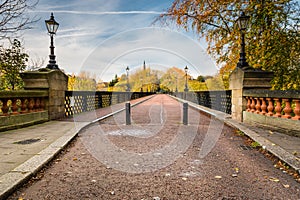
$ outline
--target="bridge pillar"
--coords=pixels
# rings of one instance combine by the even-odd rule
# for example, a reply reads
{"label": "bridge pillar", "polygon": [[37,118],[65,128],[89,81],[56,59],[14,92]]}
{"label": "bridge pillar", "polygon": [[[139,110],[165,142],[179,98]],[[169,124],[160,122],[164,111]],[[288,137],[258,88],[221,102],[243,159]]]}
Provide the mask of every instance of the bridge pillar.
{"label": "bridge pillar", "polygon": [[246,69],[243,69],[236,67],[230,75],[229,80],[229,87],[232,91],[232,106],[231,110],[232,114],[231,113],[232,118],[241,122],[243,121],[243,110],[245,110],[247,103],[245,98],[243,98],[243,93],[245,90],[252,89],[258,89],[256,90],[265,89],[270,89],[271,87],[270,81],[273,79],[273,72],[267,72],[262,70],[250,68]]}
{"label": "bridge pillar", "polygon": [[24,82],[24,90],[47,90],[49,96],[48,101],[46,104],[46,108],[48,108],[49,119],[51,120],[56,119],[63,118],[65,114],[65,92],[68,88],[68,76],[63,73],[62,71],[58,70],[52,70],[44,68],[37,71],[30,71],[22,73],[21,76]]}

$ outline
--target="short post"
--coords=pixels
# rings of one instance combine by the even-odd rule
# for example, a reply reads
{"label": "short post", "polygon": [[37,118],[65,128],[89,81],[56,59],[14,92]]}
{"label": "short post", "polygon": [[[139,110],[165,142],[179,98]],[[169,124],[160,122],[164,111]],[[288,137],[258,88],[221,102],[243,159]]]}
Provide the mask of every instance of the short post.
{"label": "short post", "polygon": [[183,103],[183,123],[184,125],[188,125],[188,103]]}
{"label": "short post", "polygon": [[131,125],[131,110],[130,103],[128,102],[126,103],[125,104],[126,118],[126,125]]}

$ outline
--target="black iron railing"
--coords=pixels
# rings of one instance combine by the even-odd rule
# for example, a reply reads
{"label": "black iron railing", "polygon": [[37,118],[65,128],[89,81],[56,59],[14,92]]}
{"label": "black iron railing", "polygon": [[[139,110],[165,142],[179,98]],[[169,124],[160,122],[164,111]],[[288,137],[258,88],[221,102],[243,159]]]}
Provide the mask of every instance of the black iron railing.
{"label": "black iron railing", "polygon": [[231,114],[231,90],[225,90],[223,91],[209,91],[189,92],[186,93],[184,92],[173,93],[173,95],[178,97],[192,102],[209,108],[223,112],[230,114]]}
{"label": "black iron railing", "polygon": [[89,91],[66,91],[65,94],[65,116],[68,117],[84,112],[91,111],[96,109],[105,107],[131,100],[143,97],[154,94],[155,93],[145,92],[132,92],[134,93],[126,92],[111,92]]}

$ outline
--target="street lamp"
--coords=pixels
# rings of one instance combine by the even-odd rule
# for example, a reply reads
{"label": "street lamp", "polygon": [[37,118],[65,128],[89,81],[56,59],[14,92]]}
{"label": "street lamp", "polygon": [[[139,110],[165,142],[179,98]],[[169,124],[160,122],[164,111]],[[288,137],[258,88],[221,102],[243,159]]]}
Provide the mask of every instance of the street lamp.
{"label": "street lamp", "polygon": [[187,65],[184,69],[185,73],[185,87],[184,91],[187,92],[189,91],[187,81],[187,75],[188,69]]}
{"label": "street lamp", "polygon": [[129,68],[127,65],[126,69],[127,77],[127,92],[131,91],[130,90],[129,79]]}
{"label": "street lamp", "polygon": [[141,87],[140,92],[143,92],[143,78],[140,78],[141,82]]}
{"label": "street lamp", "polygon": [[45,20],[45,22],[48,32],[50,36],[51,41],[50,46],[50,52],[49,59],[50,57],[49,63],[46,68],[52,69],[56,69],[59,70],[58,65],[56,64],[54,52],[54,48],[55,48],[53,44],[53,37],[56,33],[57,30],[59,26],[59,23],[55,21],[53,14],[52,12],[49,20]]}
{"label": "street lamp", "polygon": [[248,26],[248,24],[250,17],[245,15],[245,14],[243,11],[240,16],[237,20],[237,23],[239,27],[239,29],[241,33],[241,46],[239,62],[238,61],[237,67],[244,69],[248,68],[249,66],[249,65],[246,60],[245,45],[245,32]]}
{"label": "street lamp", "polygon": [[176,87],[175,91],[177,94],[178,90],[178,74],[176,74]]}

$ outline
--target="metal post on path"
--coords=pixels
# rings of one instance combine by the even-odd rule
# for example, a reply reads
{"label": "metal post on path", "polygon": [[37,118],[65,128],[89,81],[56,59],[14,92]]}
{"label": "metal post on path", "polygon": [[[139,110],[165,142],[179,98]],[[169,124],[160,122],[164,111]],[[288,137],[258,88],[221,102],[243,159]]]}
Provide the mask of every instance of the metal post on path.
{"label": "metal post on path", "polygon": [[126,103],[125,104],[126,118],[126,125],[131,125],[131,109],[130,111],[131,107],[129,102],[128,102]]}
{"label": "metal post on path", "polygon": [[188,125],[188,103],[183,103],[183,123],[184,125]]}

